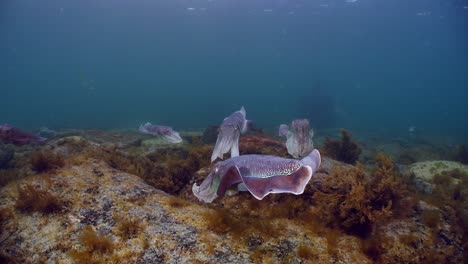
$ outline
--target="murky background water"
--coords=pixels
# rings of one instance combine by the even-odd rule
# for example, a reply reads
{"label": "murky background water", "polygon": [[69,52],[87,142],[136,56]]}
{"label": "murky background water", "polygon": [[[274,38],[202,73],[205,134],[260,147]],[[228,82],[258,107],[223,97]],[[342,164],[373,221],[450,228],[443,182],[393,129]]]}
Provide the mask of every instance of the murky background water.
{"label": "murky background water", "polygon": [[249,119],[253,119],[258,126],[273,130],[281,123],[288,123],[294,118],[308,117],[316,131],[345,127],[361,135],[383,135],[389,138],[408,134],[409,127],[414,126],[418,134],[455,141],[466,141],[467,131],[468,46],[467,33],[468,3],[464,1],[389,1],[385,0],[331,1],[247,1],[217,0],[201,1],[137,0],[61,1],[5,0],[0,3],[0,84],[1,94],[0,123],[7,122],[19,127],[32,130],[44,125],[53,129],[70,128],[134,128],[146,121],[173,126],[180,130],[206,127],[211,124],[219,124],[223,118],[244,105]]}

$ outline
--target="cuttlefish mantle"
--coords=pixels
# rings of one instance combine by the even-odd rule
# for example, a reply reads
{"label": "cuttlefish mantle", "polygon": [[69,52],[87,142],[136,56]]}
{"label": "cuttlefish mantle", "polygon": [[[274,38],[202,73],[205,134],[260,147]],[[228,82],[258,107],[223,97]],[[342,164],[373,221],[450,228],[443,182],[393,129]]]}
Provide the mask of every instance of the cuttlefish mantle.
{"label": "cuttlefish mantle", "polygon": [[206,203],[210,203],[218,197],[223,197],[228,189],[235,187],[239,190],[245,190],[250,192],[256,199],[261,200],[270,193],[291,193],[297,195],[302,194],[307,184],[320,165],[321,161],[321,157],[319,151],[315,149],[308,155],[300,160],[281,158],[281,157],[265,155],[244,155],[231,158],[227,160],[216,163],[210,173],[200,186],[194,183],[192,190],[195,196],[201,201]]}

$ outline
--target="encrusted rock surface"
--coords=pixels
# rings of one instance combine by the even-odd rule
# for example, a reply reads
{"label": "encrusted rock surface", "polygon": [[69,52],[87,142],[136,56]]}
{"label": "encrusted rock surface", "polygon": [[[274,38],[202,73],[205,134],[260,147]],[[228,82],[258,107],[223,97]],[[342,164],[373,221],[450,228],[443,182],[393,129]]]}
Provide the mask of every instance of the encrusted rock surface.
{"label": "encrusted rock surface", "polygon": [[[404,173],[409,176],[414,176],[413,180],[417,188],[422,191],[426,193],[431,193],[433,188],[432,181],[435,175],[449,172],[455,170],[459,170],[460,172],[468,174],[468,165],[453,161],[439,160],[432,161],[427,161],[414,163],[407,167]],[[453,178],[452,180],[456,183],[460,179]]]}

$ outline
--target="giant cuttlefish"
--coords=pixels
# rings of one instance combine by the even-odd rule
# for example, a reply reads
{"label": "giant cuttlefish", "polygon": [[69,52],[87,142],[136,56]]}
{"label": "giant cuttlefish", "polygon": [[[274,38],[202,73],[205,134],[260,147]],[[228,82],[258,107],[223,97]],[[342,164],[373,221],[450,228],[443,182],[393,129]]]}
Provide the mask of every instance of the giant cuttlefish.
{"label": "giant cuttlefish", "polygon": [[192,188],[194,194],[201,202],[210,203],[218,197],[223,197],[228,189],[235,187],[240,191],[249,191],[256,199],[261,200],[270,193],[290,193],[298,195],[303,193],[307,184],[320,165],[321,161],[321,157],[319,151],[315,149],[312,152],[301,160],[289,159],[279,157],[266,155],[244,155],[235,157],[216,163],[210,173],[200,186],[195,183]]}
{"label": "giant cuttlefish", "polygon": [[285,137],[286,137],[286,146],[289,154],[295,158],[299,158],[303,157],[309,153],[313,149],[313,145],[312,138],[314,134],[312,130],[309,125],[309,121],[306,119],[299,119],[293,121],[290,128],[286,125],[282,124],[279,129],[279,135]]}
{"label": "giant cuttlefish", "polygon": [[0,141],[2,141],[8,143],[12,143],[12,144],[21,146],[31,142],[38,143],[44,143],[47,139],[21,130],[8,124],[3,124],[5,125],[0,125]]}
{"label": "giant cuttlefish", "polygon": [[171,143],[178,143],[182,142],[182,138],[180,136],[178,132],[174,131],[171,127],[159,125],[152,125],[152,124],[148,122],[145,124],[140,125],[139,130],[140,132],[153,135],[154,136],[162,137],[162,138]]}
{"label": "giant cuttlefish", "polygon": [[246,132],[249,121],[246,118],[246,112],[243,106],[240,110],[233,113],[229,116],[224,119],[221,125],[218,130],[219,132],[215,146],[211,158],[212,162],[217,158],[223,159],[224,154],[231,150],[231,157],[239,156],[239,139],[240,135]]}

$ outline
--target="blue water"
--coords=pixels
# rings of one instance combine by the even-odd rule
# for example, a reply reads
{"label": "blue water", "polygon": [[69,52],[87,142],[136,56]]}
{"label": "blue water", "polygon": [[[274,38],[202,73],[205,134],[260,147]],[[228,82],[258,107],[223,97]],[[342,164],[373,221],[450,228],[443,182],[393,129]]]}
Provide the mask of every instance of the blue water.
{"label": "blue water", "polygon": [[305,0],[301,1],[217,0],[182,1],[176,0],[91,0],[70,1],[2,0],[0,4],[0,123],[7,122],[19,127],[32,130],[44,125],[54,129],[67,128],[132,128],[145,121],[173,126],[179,130],[198,128],[220,123],[224,117],[244,105],[249,119],[253,119],[257,126],[271,129],[294,118],[308,117],[316,130],[345,127],[359,134],[384,134],[390,136],[405,134],[410,126],[415,126],[418,133],[467,141],[468,41],[468,1],[426,0],[359,0],[355,2]]}

